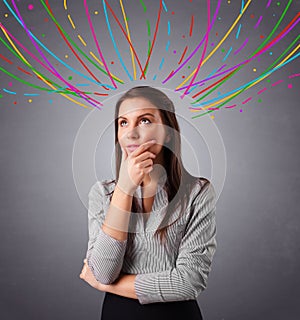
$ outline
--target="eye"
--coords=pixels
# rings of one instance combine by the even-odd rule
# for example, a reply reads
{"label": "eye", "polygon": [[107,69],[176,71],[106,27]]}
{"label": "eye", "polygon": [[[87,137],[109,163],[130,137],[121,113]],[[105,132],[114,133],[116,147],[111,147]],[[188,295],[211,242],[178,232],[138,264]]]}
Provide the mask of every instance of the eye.
{"label": "eye", "polygon": [[128,123],[126,122],[128,121],[123,120],[119,121],[119,126],[123,127],[124,126]]}
{"label": "eye", "polygon": [[150,120],[146,118],[143,118],[139,121],[143,124],[151,124],[151,121]]}

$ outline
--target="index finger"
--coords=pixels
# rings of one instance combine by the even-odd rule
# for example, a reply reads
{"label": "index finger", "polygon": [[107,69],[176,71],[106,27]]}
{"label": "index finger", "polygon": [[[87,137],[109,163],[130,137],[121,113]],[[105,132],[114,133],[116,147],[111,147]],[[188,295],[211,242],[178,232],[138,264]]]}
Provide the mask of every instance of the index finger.
{"label": "index finger", "polygon": [[137,156],[144,152],[145,151],[156,143],[156,140],[154,139],[151,140],[146,142],[142,144],[130,154],[133,156]]}

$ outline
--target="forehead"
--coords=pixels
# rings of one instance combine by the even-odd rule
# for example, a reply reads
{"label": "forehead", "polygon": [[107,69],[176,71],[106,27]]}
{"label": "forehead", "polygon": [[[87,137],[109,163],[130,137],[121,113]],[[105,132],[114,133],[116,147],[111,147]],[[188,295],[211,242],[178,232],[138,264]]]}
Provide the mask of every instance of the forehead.
{"label": "forehead", "polygon": [[133,117],[137,117],[141,114],[148,113],[150,113],[160,118],[160,113],[157,107],[151,103],[151,102],[146,99],[142,98],[131,98],[123,101],[120,106],[119,111],[119,115],[117,116]]}

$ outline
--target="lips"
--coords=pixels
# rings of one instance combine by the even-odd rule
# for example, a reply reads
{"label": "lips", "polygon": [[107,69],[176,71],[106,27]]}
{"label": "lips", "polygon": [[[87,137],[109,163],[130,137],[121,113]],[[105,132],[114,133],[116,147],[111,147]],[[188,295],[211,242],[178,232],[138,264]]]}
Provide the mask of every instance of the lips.
{"label": "lips", "polygon": [[140,145],[131,144],[133,145],[128,145],[126,146],[127,150],[130,150],[128,151],[132,152],[138,148],[139,146]]}

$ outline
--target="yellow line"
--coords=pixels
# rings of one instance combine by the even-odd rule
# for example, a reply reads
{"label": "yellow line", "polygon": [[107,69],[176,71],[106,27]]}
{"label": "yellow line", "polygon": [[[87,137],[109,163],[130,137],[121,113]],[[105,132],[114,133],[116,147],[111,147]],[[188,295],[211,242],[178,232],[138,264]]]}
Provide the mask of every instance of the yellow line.
{"label": "yellow line", "polygon": [[[124,8],[122,1],[123,0],[120,0],[120,4],[122,11],[124,19],[125,24],[128,37],[129,41],[131,42],[131,40],[129,28],[128,26],[126,14]],[[134,74],[134,80],[136,80],[136,68],[132,46],[130,46],[131,56],[133,68]]]}
{"label": "yellow line", "polygon": [[[203,66],[206,62],[216,51],[226,39],[229,35],[233,29],[239,21],[246,10],[250,4],[252,0],[249,0],[240,13],[237,18],[232,25],[223,38],[211,52],[203,61],[201,66]],[[195,73],[197,69],[196,67],[191,74],[178,86],[177,87],[176,89],[178,89],[184,85]]]}
{"label": "yellow line", "polygon": [[81,36],[78,34],[78,37],[79,39],[86,48],[87,45]]}
{"label": "yellow line", "polygon": [[68,14],[68,18],[74,30],[75,28],[76,30],[76,28],[72,19],[70,15],[71,14]]}
{"label": "yellow line", "polygon": [[[231,95],[221,99],[207,106],[202,108],[203,109],[205,110],[206,109],[214,106],[228,99],[229,99],[235,95],[236,95],[243,91],[245,89],[240,89],[239,91],[232,94]],[[293,51],[278,64],[277,64],[275,68],[281,65],[287,60],[300,48],[300,43]],[[248,86],[246,90],[250,89],[253,86],[257,84],[266,78],[270,76],[273,72],[272,72],[268,74],[259,79],[255,82]],[[199,110],[192,110],[196,112]]]}
{"label": "yellow line", "polygon": [[64,9],[67,10],[67,0],[64,0]]}
{"label": "yellow line", "polygon": [[[2,30],[9,42],[17,53],[28,66],[32,66],[31,65],[21,53],[17,48],[9,36],[4,29],[0,26]],[[57,90],[57,88],[55,87],[44,78],[44,77],[33,70],[32,70],[39,79],[40,79],[50,87],[54,90]],[[60,95],[64,96],[64,97],[78,105],[79,105],[85,108],[91,109],[91,107],[85,105],[75,100],[64,94],[60,93]]]}

